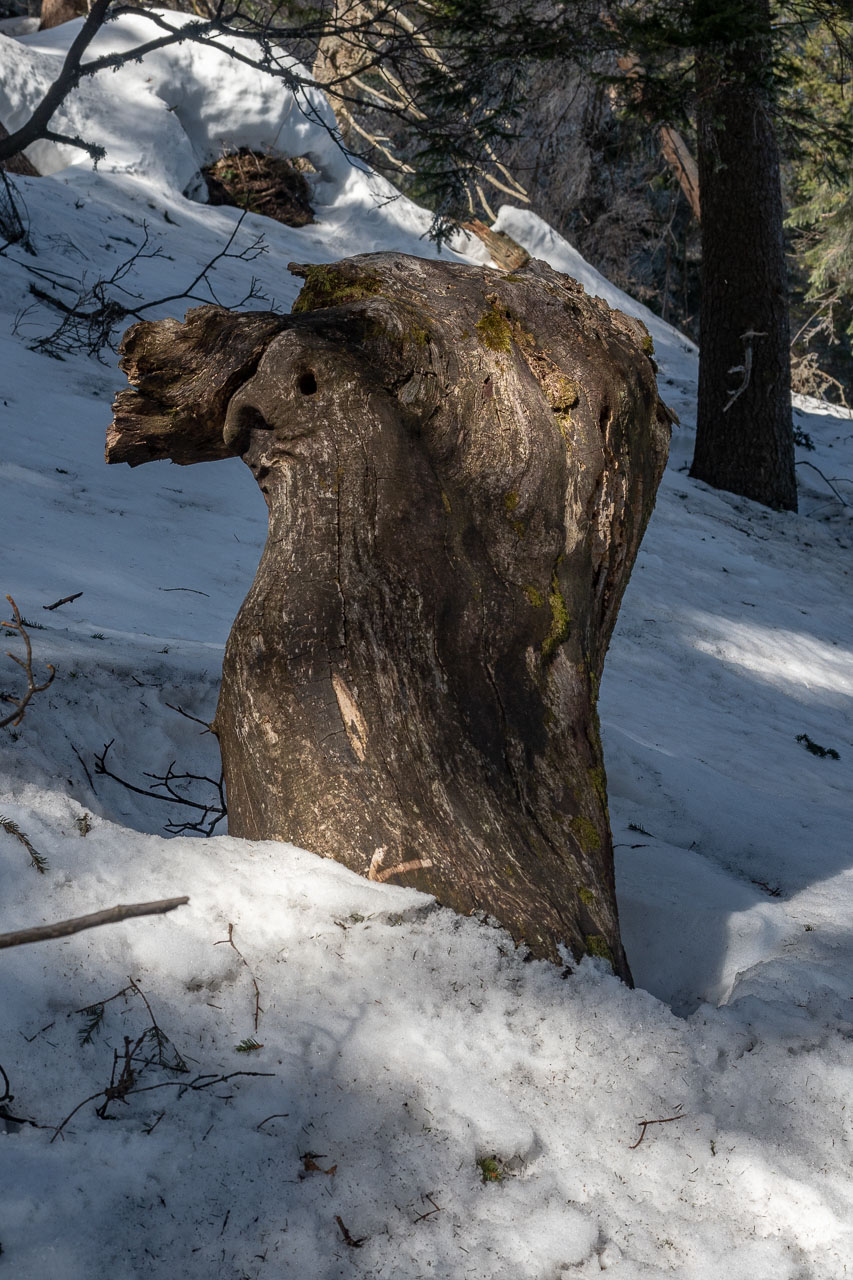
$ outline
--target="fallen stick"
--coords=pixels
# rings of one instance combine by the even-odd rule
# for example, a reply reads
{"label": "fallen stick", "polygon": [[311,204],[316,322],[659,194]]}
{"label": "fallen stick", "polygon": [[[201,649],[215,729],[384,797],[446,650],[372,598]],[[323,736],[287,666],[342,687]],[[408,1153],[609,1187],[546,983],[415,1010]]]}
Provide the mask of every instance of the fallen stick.
{"label": "fallen stick", "polygon": [[79,592],[69,595],[54,602],[55,603],[41,607],[45,610],[52,611],[63,605],[74,601],[82,596],[83,592],[79,590]]}
{"label": "fallen stick", "polygon": [[0,935],[0,949],[64,937],[85,930],[139,916],[165,913],[189,902],[187,895],[170,899],[117,906],[75,918],[68,919],[49,924],[6,933]]}
{"label": "fallen stick", "polygon": [[668,1123],[685,1118],[685,1114],[679,1114],[666,1118],[645,1120],[640,1122],[641,1132],[638,1141],[628,1147],[632,1150],[635,1149],[640,1145],[644,1138],[648,1127],[652,1125]]}

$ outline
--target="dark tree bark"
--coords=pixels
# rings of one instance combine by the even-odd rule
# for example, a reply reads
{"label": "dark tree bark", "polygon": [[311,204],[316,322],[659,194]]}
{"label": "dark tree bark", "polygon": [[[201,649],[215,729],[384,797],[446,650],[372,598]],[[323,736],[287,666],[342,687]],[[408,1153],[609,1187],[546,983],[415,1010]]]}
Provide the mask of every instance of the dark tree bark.
{"label": "dark tree bark", "polygon": [[42,0],[39,30],[50,29],[69,21],[76,17],[86,15],[88,11],[87,0]]}
{"label": "dark tree bark", "polygon": [[539,262],[515,275],[379,253],[324,267],[291,267],[307,280],[291,317],[232,315],[212,306],[190,312],[185,323],[136,324],[125,337],[123,367],[137,390],[118,395],[107,460],[137,463],[160,456],[184,462],[239,454],[255,474],[269,507],[269,535],[256,578],[229,636],[215,726],[223,755],[232,835],[293,841],[374,879],[414,885],[462,912],[483,911],[496,918],[537,955],[558,959],[560,946],[609,957],[617,974],[630,978],[619,934],[596,696],[607,644],[664,465],[670,421],[657,393],[646,330]]}
{"label": "dark tree bark", "polygon": [[[0,169],[15,174],[32,177],[40,176],[37,169],[22,151],[7,158],[0,158]],[[10,137],[4,125],[0,122],[0,145]]]}
{"label": "dark tree bark", "polygon": [[790,380],[790,342],[778,148],[771,113],[773,96],[768,0],[746,0],[734,7],[709,0],[697,0],[697,15],[706,41],[696,62],[698,168],[702,202],[702,242],[699,391],[696,446],[690,474],[710,484],[753,499],[773,508],[797,510]]}

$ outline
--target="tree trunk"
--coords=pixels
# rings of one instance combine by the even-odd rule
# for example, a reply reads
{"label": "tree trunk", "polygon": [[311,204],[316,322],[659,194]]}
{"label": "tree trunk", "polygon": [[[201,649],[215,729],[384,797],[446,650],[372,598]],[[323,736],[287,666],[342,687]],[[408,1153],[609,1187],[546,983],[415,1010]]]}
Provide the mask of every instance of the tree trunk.
{"label": "tree trunk", "polygon": [[[26,155],[22,151],[7,158],[0,158],[0,169],[19,175],[33,177],[40,176],[38,171]],[[9,135],[4,125],[0,122],[0,143],[8,140]]]}
{"label": "tree trunk", "polygon": [[223,754],[231,834],[256,839],[290,840],[378,880],[414,885],[461,912],[485,911],[539,956],[602,954],[625,979],[630,978],[619,934],[596,696],[607,645],[665,461],[670,419],[656,392],[650,340],[641,324],[586,296],[581,286],[537,261],[515,276],[388,253],[361,256],[330,266],[291,267],[307,280],[291,317],[234,316],[210,306],[190,312],[183,327],[172,321],[135,325],[125,337],[123,367],[138,390],[119,394],[107,459],[135,463],[165,455],[181,462],[239,454],[252,469],[269,507],[269,535],[256,578],[229,636],[215,726]]}
{"label": "tree trunk", "polygon": [[708,39],[697,58],[697,126],[699,181],[702,195],[702,243],[699,392],[696,447],[690,474],[710,484],[753,499],[773,508],[797,510],[790,380],[790,342],[778,148],[773,127],[768,0],[745,0],[736,22],[730,5],[716,22],[714,0],[698,0]]}
{"label": "tree trunk", "polygon": [[[657,129],[663,155],[675,176],[695,218],[701,222],[700,190],[697,165],[683,136],[670,124],[658,124]],[[643,105],[643,90],[642,83],[646,73],[640,59],[632,52],[616,58],[617,66],[631,84],[631,94],[637,104]],[[604,18],[605,25],[615,29],[615,21]],[[648,109],[644,113],[651,122],[654,118],[654,112]]]}
{"label": "tree trunk", "polygon": [[72,20],[76,17],[85,15],[89,9],[86,0],[42,0],[40,25],[39,30],[50,29]]}

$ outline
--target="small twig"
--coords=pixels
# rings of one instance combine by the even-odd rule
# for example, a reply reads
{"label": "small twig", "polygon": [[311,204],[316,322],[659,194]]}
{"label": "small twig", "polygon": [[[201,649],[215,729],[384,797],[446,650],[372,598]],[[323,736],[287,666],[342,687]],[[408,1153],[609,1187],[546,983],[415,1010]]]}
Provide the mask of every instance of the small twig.
{"label": "small twig", "polygon": [[160,1038],[164,1035],[157,1022],[150,1004],[146,996],[139,985],[137,981],[128,974],[129,987],[142,999],[151,1020],[151,1026]]}
{"label": "small twig", "polygon": [[214,945],[222,945],[226,943],[230,945],[237,955],[249,974],[255,992],[254,1015],[254,1030],[257,1031],[259,1026],[260,1016],[264,1011],[260,1005],[260,994],[258,984],[250,967],[242,954],[233,941],[233,923],[229,923],[228,928],[228,937],[215,943]]}
{"label": "small twig", "polygon": [[42,606],[43,609],[47,611],[53,611],[63,605],[74,601],[82,596],[83,591],[79,591],[56,601],[50,605]]}
{"label": "small twig", "polygon": [[638,1141],[628,1147],[632,1150],[635,1149],[643,1142],[647,1128],[652,1125],[668,1123],[685,1118],[685,1114],[679,1114],[674,1116],[658,1119],[645,1120],[640,1122],[641,1132]]}
{"label": "small twig", "polygon": [[425,1220],[442,1211],[442,1207],[437,1205],[432,1195],[427,1193],[421,1197],[422,1201],[427,1200],[433,1205],[432,1209],[422,1214],[417,1215],[415,1219],[415,1223]]}
{"label": "small twig", "polygon": [[362,1246],[368,1238],[367,1236],[359,1238],[353,1238],[351,1234],[343,1222],[340,1216],[336,1214],[335,1221],[340,1229],[345,1243],[352,1248],[358,1248]]}
{"label": "small twig", "polygon": [[816,466],[807,460],[798,460],[795,465],[798,466],[808,466],[818,474],[832,491],[844,507],[851,505],[846,501],[830,479]]}
{"label": "small twig", "polygon": [[[63,319],[53,332],[33,341],[30,348],[58,358],[83,350],[100,360],[103,347],[112,346],[115,328],[130,318],[142,319],[147,311],[181,299],[225,305],[217,295],[210,277],[219,262],[228,259],[251,262],[268,250],[261,235],[240,251],[231,249],[245,218],[245,210],[221,250],[206,263],[186,288],[177,293],[146,302],[123,283],[142,260],[165,257],[160,245],[151,248],[147,222],[142,225],[142,241],[129,257],[120,263],[108,278],[101,278],[88,285],[85,277],[70,285],[63,281],[71,278],[36,269],[31,272],[57,288],[77,295],[69,302],[35,284],[30,285],[30,293],[42,303],[59,312]],[[253,300],[267,300],[253,276],[247,294],[229,309],[238,309]],[[113,291],[124,294],[126,301],[117,299]],[[203,284],[207,293],[196,292]],[[19,315],[16,327],[24,318]]]}
{"label": "small twig", "polygon": [[161,587],[157,589],[163,592],[183,592],[197,594],[210,598],[208,593],[195,589],[179,587],[180,588],[164,588]]}
{"label": "small twig", "polygon": [[89,1014],[96,1008],[102,1008],[107,1004],[126,995],[132,987],[128,986],[123,988],[109,997],[99,1000],[93,1002],[88,1005],[72,1011],[72,1015],[83,1014]]}
{"label": "small twig", "polygon": [[[197,831],[207,837],[212,836],[217,825],[227,814],[223,774],[218,781],[206,776],[191,773],[175,774],[173,760],[163,776],[146,772],[145,776],[153,779],[151,787],[144,789],[113,773],[106,765],[106,757],[114,743],[114,739],[105,745],[101,754],[94,756],[96,775],[110,777],[131,792],[150,798],[169,803],[178,804],[202,812],[198,822],[167,823],[164,829],[173,834],[182,834],[188,831]],[[187,781],[207,783],[217,789],[218,802],[202,803],[177,793],[173,784]]]}
{"label": "small twig", "polygon": [[91,790],[95,794],[97,794],[89,769],[83,757],[77,747],[72,742],[71,744],[72,750],[83,768]]}
{"label": "small twig", "polygon": [[0,934],[0,949],[60,938],[88,929],[140,916],[165,913],[189,902],[189,897],[184,896],[165,900],[117,906],[83,916],[7,933]]}
{"label": "small twig", "polygon": [[208,733],[212,732],[211,724],[189,713],[179,705],[171,704],[166,701],[165,705],[185,718],[203,726],[204,731]]}
{"label": "small twig", "polygon": [[56,675],[55,668],[50,664],[46,664],[49,678],[41,684],[36,683],[33,668],[32,646],[20,612],[11,595],[5,596],[13,611],[13,621],[3,621],[0,625],[19,634],[25,645],[25,660],[7,651],[7,656],[25,671],[27,682],[27,690],[20,699],[8,694],[4,698],[13,704],[16,710],[6,717],[0,720],[0,728],[18,725],[23,718],[28,704],[35,694],[45,691],[52,683]]}
{"label": "small twig", "polygon": [[[120,1076],[117,1082],[113,1083],[77,1104],[73,1109],[55,1129],[51,1138],[51,1143],[61,1136],[64,1129],[76,1113],[89,1103],[103,1097],[105,1102],[95,1111],[101,1118],[105,1118],[104,1111],[107,1104],[114,1100],[126,1101],[128,1096],[173,1087],[179,1089],[179,1097],[186,1091],[199,1092],[237,1077],[275,1077],[273,1072],[245,1071],[238,1070],[227,1074],[201,1074],[190,1081],[176,1080],[161,1081],[155,1084],[137,1087]],[[125,1044],[125,1052],[130,1052],[130,1062],[135,1048],[130,1048],[130,1042],[126,1037]],[[113,1072],[113,1079],[118,1056],[115,1056]],[[124,1072],[128,1059],[125,1059]]]}
{"label": "small twig", "polygon": [[261,1130],[264,1125],[271,1120],[277,1118],[288,1118],[290,1113],[274,1113],[267,1117],[259,1123],[256,1127],[257,1130]]}

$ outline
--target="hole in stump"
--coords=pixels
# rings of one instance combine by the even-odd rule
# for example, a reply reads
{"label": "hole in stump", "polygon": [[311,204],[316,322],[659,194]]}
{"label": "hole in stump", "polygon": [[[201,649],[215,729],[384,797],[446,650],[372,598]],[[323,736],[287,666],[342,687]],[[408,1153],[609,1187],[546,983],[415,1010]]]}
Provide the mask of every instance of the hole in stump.
{"label": "hole in stump", "polygon": [[298,381],[299,390],[304,395],[313,395],[318,391],[316,378],[313,372],[308,371],[301,374]]}

